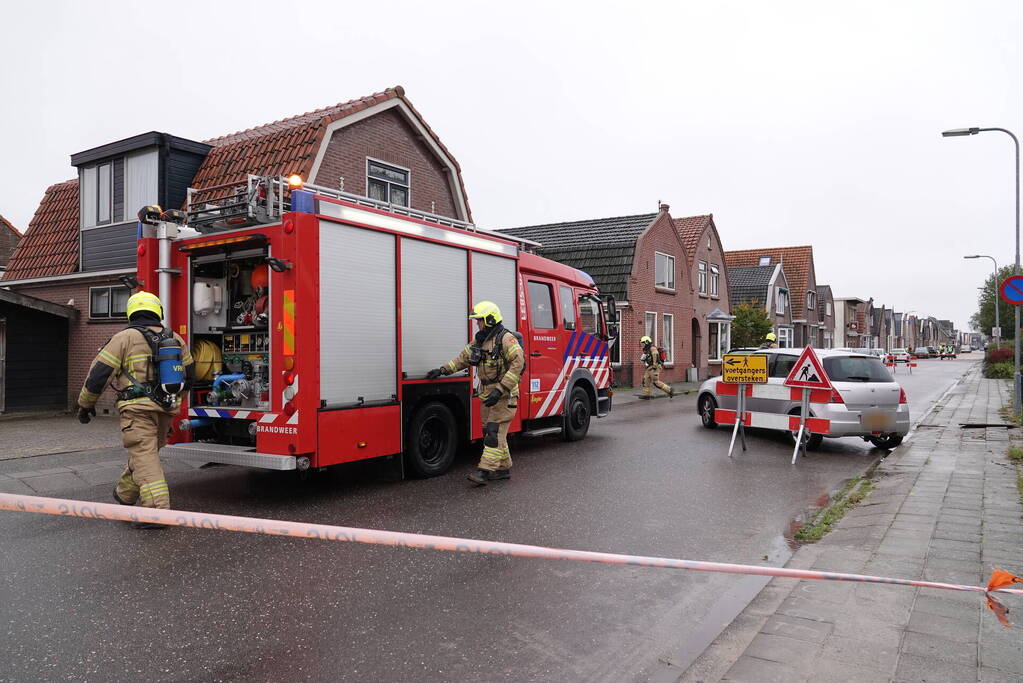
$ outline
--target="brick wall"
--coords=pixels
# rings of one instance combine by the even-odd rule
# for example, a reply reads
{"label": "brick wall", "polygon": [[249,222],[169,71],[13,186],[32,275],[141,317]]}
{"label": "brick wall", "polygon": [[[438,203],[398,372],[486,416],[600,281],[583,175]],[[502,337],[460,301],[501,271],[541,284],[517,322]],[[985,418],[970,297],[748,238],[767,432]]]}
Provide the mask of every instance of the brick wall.
{"label": "brick wall", "polygon": [[[825,289],[822,293],[820,297],[818,309],[818,318],[820,322],[817,345],[822,348],[829,348],[826,343],[827,333],[830,333],[831,344],[830,347],[837,347],[841,346],[841,340],[837,339],[835,333],[835,303],[830,293],[831,289]],[[831,303],[831,315],[827,315],[827,304]]]}
{"label": "brick wall", "polygon": [[344,177],[344,191],[361,195],[367,195],[366,181],[367,157],[410,169],[411,208],[461,219],[450,184],[451,174],[417,133],[394,108],[334,131],[313,184],[339,189],[340,178]]}
{"label": "brick wall", "polygon": [[21,236],[0,224],[0,268],[5,267],[14,251],[20,242]]}
{"label": "brick wall", "polygon": [[[89,322],[89,287],[119,285],[116,280],[94,280],[85,282],[17,286],[10,288],[25,295],[67,306],[70,300],[74,300],[73,307],[79,311],[78,318],[69,322],[68,357],[68,407],[73,408],[77,403],[77,397],[99,348],[103,346],[110,337],[126,325],[126,321],[110,322]],[[108,389],[97,404],[97,413],[115,413],[115,402],[113,394]],[[8,334],[17,334],[16,330]]]}
{"label": "brick wall", "polygon": [[[697,243],[697,249],[691,264],[690,280],[693,293],[693,317],[699,326],[700,332],[700,346],[695,366],[699,368],[699,378],[703,380],[711,376],[720,374],[720,362],[709,362],[709,324],[705,317],[717,308],[726,314],[730,314],[729,291],[723,248],[716,232],[709,223]],[[707,277],[707,294],[699,294],[699,277],[698,264],[701,260],[708,264]],[[718,265],[719,273],[718,295],[711,295],[711,278],[710,265]]]}
{"label": "brick wall", "polygon": [[[638,387],[642,380],[645,365],[639,360],[642,350],[639,340],[645,333],[645,312],[657,312],[657,333],[654,338],[659,345],[662,341],[664,312],[674,315],[674,364],[667,364],[661,376],[662,382],[684,381],[687,368],[691,367],[691,322],[693,315],[693,293],[690,274],[685,251],[667,211],[667,206],[663,206],[661,214],[647,231],[637,242],[628,289],[629,307],[622,311],[620,342],[622,366],[614,371],[618,384]],[[666,292],[655,287],[654,251],[665,253],[675,257],[675,292]]]}

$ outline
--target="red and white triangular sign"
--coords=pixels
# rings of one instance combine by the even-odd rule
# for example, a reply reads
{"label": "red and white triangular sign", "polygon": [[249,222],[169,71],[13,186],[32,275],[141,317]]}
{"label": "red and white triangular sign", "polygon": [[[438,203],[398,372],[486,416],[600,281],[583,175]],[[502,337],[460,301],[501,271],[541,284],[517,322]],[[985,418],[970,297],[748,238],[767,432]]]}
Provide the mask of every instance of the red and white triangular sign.
{"label": "red and white triangular sign", "polygon": [[819,358],[811,347],[807,346],[801,354],[783,384],[789,387],[816,389],[831,389],[832,386]]}

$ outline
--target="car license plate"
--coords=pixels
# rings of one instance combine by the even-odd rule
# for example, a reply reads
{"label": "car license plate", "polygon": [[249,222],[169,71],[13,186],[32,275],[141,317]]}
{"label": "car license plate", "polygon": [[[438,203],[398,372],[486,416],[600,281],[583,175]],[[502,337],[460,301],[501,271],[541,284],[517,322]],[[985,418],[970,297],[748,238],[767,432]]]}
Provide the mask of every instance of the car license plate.
{"label": "car license plate", "polygon": [[861,415],[861,424],[866,428],[872,431],[884,430],[893,428],[895,424],[895,416],[892,412],[876,409],[871,410],[864,410]]}

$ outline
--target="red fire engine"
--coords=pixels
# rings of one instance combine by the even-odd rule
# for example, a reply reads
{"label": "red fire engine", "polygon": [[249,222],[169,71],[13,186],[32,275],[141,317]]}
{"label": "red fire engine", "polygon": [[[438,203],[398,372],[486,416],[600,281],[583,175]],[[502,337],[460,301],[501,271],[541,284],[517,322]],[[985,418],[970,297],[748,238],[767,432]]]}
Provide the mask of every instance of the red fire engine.
{"label": "red fire engine", "polygon": [[506,327],[521,334],[526,363],[521,382],[519,409],[510,431],[533,435],[560,433],[568,441],[585,437],[592,417],[608,415],[612,401],[609,349],[617,322],[613,299],[600,297],[592,279],[583,272],[528,252],[530,243],[454,220],[315,186],[300,188],[300,180],[251,176],[243,185],[190,191],[188,211],[140,218],[139,279],[158,285],[170,326],[188,341],[196,360],[197,381],[184,397],[165,455],[200,463],[213,462],[282,470],[316,468],[374,458],[391,457],[416,476],[434,476],[449,469],[459,443],[483,438],[472,371],[429,382],[424,375],[459,353],[474,332],[466,315],[475,301],[491,300],[500,306]]}

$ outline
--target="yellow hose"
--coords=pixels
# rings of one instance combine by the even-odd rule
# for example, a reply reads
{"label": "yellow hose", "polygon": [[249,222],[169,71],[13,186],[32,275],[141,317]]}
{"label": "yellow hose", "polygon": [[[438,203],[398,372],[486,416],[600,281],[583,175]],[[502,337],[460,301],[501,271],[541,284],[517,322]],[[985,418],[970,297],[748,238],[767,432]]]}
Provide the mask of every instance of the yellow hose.
{"label": "yellow hose", "polygon": [[222,355],[221,350],[216,344],[209,340],[205,339],[201,339],[194,344],[193,354],[193,358],[195,362],[195,380],[198,382],[204,382],[211,381],[214,375],[221,372],[222,368]]}

